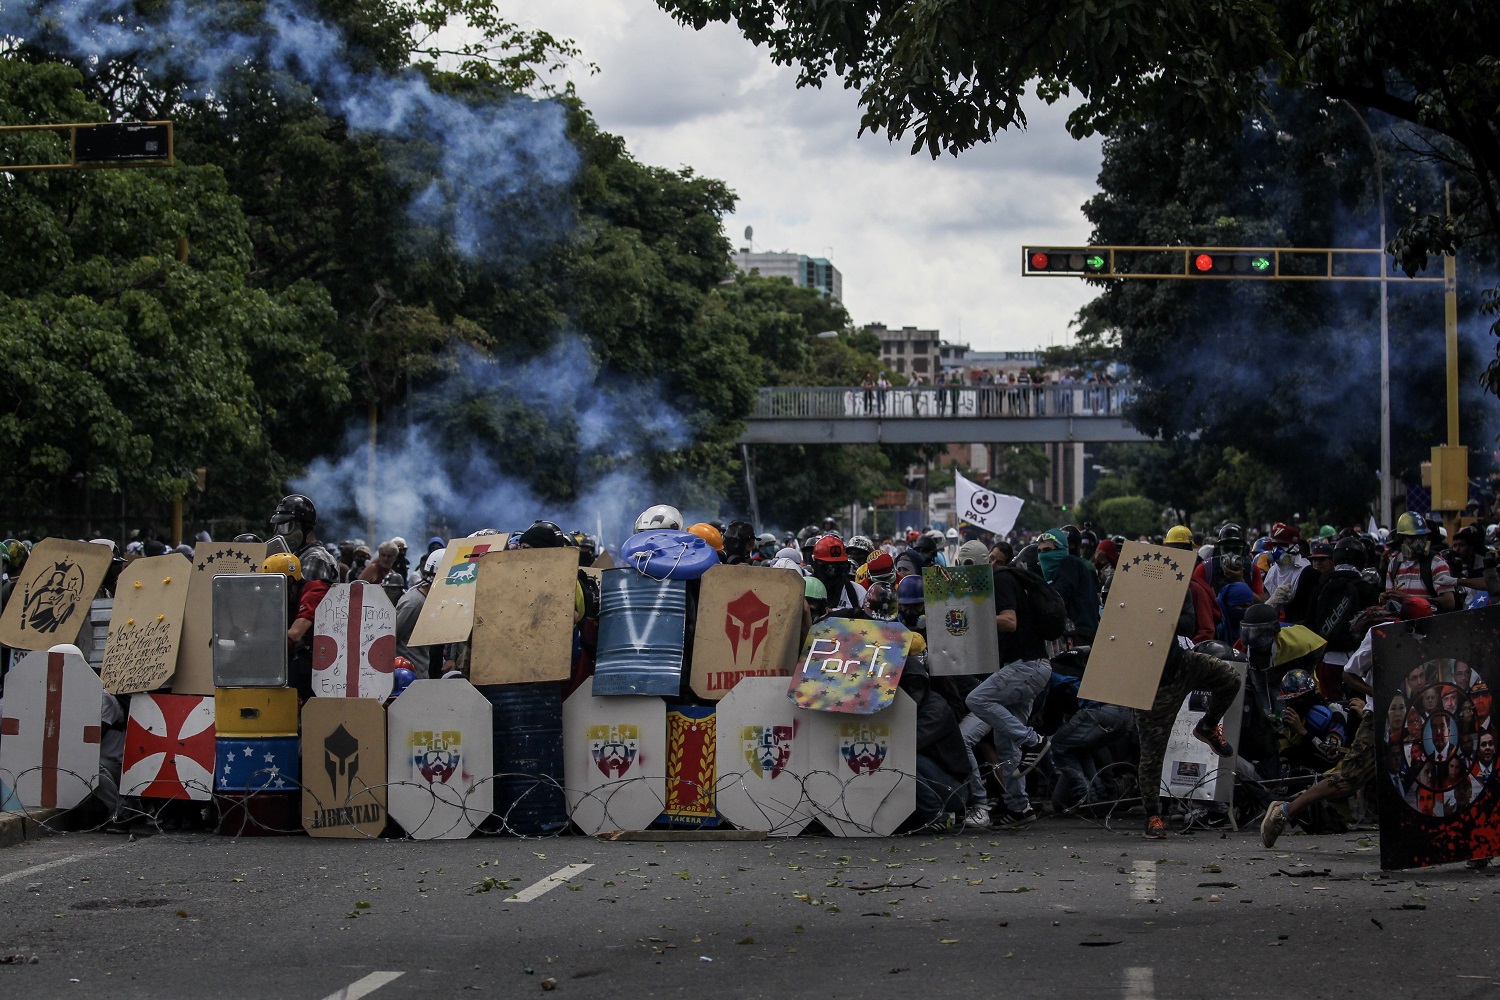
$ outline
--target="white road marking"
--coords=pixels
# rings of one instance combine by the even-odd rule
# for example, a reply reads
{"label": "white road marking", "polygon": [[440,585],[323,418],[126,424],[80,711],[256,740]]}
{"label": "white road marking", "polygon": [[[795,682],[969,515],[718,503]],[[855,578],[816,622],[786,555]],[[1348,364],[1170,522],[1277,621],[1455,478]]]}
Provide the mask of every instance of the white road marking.
{"label": "white road marking", "polygon": [[1133,899],[1145,901],[1157,899],[1156,861],[1138,861],[1133,864],[1133,873],[1134,883],[1131,887]]}
{"label": "white road marking", "polygon": [[570,864],[530,886],[506,898],[506,902],[528,902],[537,898],[554,888],[568,881],[574,876],[592,867],[592,863],[582,863],[578,864]]}
{"label": "white road marking", "polygon": [[1151,967],[1129,967],[1124,970],[1124,989],[1123,994],[1124,1000],[1154,1000],[1154,973]]}
{"label": "white road marking", "polygon": [[0,875],[0,885],[12,882],[88,858],[96,858],[122,849],[131,845],[127,842],[114,846],[81,853],[39,864],[15,871]]}
{"label": "white road marking", "polygon": [[359,1000],[378,989],[403,975],[403,971],[376,971],[327,996],[323,1000]]}

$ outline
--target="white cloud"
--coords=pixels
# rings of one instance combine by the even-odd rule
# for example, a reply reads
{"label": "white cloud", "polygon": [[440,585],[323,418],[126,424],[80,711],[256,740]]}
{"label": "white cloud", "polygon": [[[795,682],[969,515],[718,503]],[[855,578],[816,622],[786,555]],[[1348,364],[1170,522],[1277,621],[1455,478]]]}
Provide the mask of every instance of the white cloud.
{"label": "white cloud", "polygon": [[954,158],[909,154],[909,140],[891,144],[883,134],[858,137],[860,113],[856,94],[833,80],[821,89],[796,89],[794,69],[779,67],[730,27],[713,24],[700,33],[680,27],[649,0],[512,0],[505,12],[523,23],[574,39],[601,72],[591,77],[572,74],[579,93],[604,129],[623,136],[635,156],[647,163],[688,168],[727,182],[741,200],[725,229],[740,246],[745,225],[753,225],[757,247],[829,257],[844,275],[844,301],[855,321],[931,327],[980,349],[1022,349],[1064,342],[1075,310],[1096,293],[1079,281],[1021,278],[1021,246],[1026,243],[1080,244],[1089,234],[1079,206],[1095,192],[1100,156],[1099,140],[1075,141],[1063,129],[1065,110],[1038,105],[1029,111],[1031,127]]}

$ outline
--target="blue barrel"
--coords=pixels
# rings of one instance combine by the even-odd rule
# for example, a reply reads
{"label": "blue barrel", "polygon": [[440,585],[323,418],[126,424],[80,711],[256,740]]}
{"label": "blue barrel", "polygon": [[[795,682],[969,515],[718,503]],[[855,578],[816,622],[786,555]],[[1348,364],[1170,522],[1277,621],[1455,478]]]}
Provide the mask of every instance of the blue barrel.
{"label": "blue barrel", "polygon": [[681,685],[687,612],[686,581],[653,579],[628,567],[604,571],[601,581],[601,600],[595,674],[592,692],[595,696],[638,695],[677,697]]}
{"label": "blue barrel", "polygon": [[501,831],[533,837],[561,831],[569,820],[563,785],[562,684],[558,681],[520,684],[477,686],[492,706],[494,781],[493,816]]}

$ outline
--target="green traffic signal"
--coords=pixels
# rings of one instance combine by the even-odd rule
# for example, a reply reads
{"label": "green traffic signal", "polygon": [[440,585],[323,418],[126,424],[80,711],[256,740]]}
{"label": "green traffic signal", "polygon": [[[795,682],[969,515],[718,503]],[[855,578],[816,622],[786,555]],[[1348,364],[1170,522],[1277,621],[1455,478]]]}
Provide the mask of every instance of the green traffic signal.
{"label": "green traffic signal", "polygon": [[1101,271],[1105,268],[1106,260],[1101,254],[1093,253],[1086,257],[1085,262],[1088,269],[1096,272]]}
{"label": "green traffic signal", "polygon": [[1272,264],[1271,260],[1267,257],[1258,255],[1251,258],[1250,263],[1251,269],[1260,274],[1264,274],[1270,271]]}

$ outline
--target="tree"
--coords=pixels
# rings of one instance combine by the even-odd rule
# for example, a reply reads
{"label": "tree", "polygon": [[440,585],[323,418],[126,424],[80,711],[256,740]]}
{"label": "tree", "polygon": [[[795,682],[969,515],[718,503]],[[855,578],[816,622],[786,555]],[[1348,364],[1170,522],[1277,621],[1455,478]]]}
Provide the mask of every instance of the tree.
{"label": "tree", "polygon": [[[1075,102],[1067,124],[1072,135],[1120,135],[1144,125],[1168,123],[1198,138],[1239,134],[1244,116],[1264,113],[1273,84],[1342,99],[1429,131],[1408,153],[1442,160],[1458,173],[1452,218],[1431,209],[1404,225],[1389,247],[1409,274],[1426,266],[1429,257],[1500,233],[1500,137],[1493,124],[1500,102],[1500,69],[1491,40],[1500,32],[1500,7],[1482,0],[1404,0],[1225,0],[1209,7],[1186,0],[1102,5],[1091,0],[1053,0],[1022,6],[973,0],[927,3],[885,0],[657,0],[683,23],[701,29],[710,21],[731,22],[781,64],[798,66],[800,85],[819,85],[834,74],[859,93],[862,130],[885,131],[893,140],[912,135],[912,151],[957,153],[1027,123],[1022,103],[1029,93],[1047,102]],[[1500,393],[1499,354],[1485,377],[1488,390]],[[1500,310],[1500,285],[1485,302],[1489,312]],[[1364,146],[1356,136],[1342,149]]]}
{"label": "tree", "polygon": [[[1261,520],[1239,500],[1209,493],[1230,448],[1266,479],[1265,502],[1328,512],[1343,523],[1361,522],[1378,490],[1379,396],[1378,295],[1373,286],[1253,281],[1116,281],[1080,311],[1080,339],[1088,345],[1118,346],[1120,358],[1141,381],[1131,416],[1137,426],[1170,442],[1166,448],[1136,450],[1136,490],[1189,515],[1206,505],[1225,507],[1228,515]],[[1099,193],[1084,206],[1098,243],[1131,245],[1328,246],[1369,245],[1375,188],[1369,151],[1354,142],[1364,131],[1349,109],[1311,93],[1268,90],[1269,110],[1248,117],[1241,136],[1196,140],[1174,121],[1157,121],[1123,128],[1106,140]],[[1391,296],[1393,427],[1397,469],[1412,467],[1442,433],[1442,358],[1435,287],[1397,285]],[[1441,195],[1441,174],[1398,159],[1386,176],[1387,195],[1395,205],[1433,204]],[[1463,263],[1468,308],[1477,307],[1473,277],[1493,259],[1471,254]]]}
{"label": "tree", "polygon": [[[85,518],[92,496],[102,500],[128,493],[156,505],[185,495],[196,467],[207,466],[214,484],[238,484],[250,502],[264,499],[288,468],[270,446],[270,429],[279,421],[307,425],[309,412],[347,400],[344,374],[318,345],[334,322],[331,306],[322,290],[301,282],[274,294],[248,286],[250,250],[246,223],[220,172],[214,167],[180,167],[171,171],[117,171],[70,175],[14,174],[0,189],[0,363],[11,404],[0,418],[0,465],[6,516],[35,523],[46,517]],[[79,74],[71,68],[0,60],[0,106],[15,117],[59,121],[97,120],[102,111],[85,100]],[[6,156],[35,158],[57,153],[58,136],[34,132],[6,150]],[[188,257],[179,261],[179,238],[187,238]]]}

